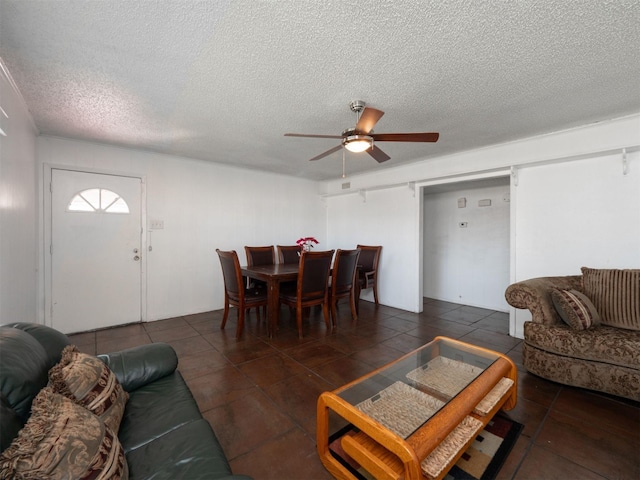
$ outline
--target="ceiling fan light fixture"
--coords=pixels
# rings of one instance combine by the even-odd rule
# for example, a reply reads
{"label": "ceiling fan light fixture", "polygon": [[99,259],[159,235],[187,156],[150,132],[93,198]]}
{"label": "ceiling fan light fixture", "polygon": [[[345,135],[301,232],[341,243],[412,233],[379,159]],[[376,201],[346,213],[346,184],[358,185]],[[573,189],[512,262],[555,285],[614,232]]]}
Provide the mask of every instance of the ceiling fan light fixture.
{"label": "ceiling fan light fixture", "polygon": [[366,135],[351,135],[344,138],[343,143],[344,147],[351,152],[355,153],[359,153],[373,147],[373,137]]}

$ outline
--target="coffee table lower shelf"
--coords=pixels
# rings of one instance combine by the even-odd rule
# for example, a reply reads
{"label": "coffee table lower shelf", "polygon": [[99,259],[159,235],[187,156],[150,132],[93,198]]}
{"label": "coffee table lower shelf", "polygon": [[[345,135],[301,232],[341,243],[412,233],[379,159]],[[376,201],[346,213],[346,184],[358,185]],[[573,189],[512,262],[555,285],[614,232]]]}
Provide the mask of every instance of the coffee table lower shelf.
{"label": "coffee table lower shelf", "polygon": [[[362,477],[358,471],[358,466],[362,467],[376,478],[401,478],[404,473],[405,467],[398,457],[363,432],[356,429],[347,432],[330,443],[330,454],[341,463],[356,478]],[[455,463],[461,455],[471,444],[484,427],[482,422],[472,417],[468,416],[429,456],[420,463],[421,471],[424,478],[431,479],[441,478]]]}

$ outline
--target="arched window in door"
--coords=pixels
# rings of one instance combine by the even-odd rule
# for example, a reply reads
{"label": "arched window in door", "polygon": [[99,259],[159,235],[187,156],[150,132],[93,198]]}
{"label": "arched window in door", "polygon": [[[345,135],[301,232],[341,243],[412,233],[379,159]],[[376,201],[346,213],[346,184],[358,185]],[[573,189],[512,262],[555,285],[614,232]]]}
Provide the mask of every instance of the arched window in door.
{"label": "arched window in door", "polygon": [[71,200],[66,211],[73,212],[115,213],[124,214],[129,214],[129,208],[125,200],[116,193],[107,189],[96,188],[85,190],[75,195]]}

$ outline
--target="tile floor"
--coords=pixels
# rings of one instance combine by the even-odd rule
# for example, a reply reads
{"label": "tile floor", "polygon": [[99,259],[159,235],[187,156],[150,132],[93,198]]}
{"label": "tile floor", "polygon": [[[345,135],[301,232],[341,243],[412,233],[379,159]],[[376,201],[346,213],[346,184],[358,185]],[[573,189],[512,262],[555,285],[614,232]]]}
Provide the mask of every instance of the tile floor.
{"label": "tile floor", "polygon": [[444,335],[505,353],[519,366],[518,405],[507,414],[526,426],[499,475],[500,479],[640,479],[640,404],[550,382],[527,373],[521,365],[521,341],[508,336],[508,316],[504,313],[429,299],[425,299],[424,313],[418,314],[361,301],[359,321],[352,323],[346,303],[341,305],[337,332],[327,335],[320,311],[313,310],[304,325],[304,339],[300,340],[288,312],[283,309],[278,335],[272,339],[267,338],[263,321],[259,325],[253,311],[240,341],[235,340],[234,310],[224,332],[219,329],[223,311],[217,311],[73,335],[72,340],[84,351],[94,354],[108,352],[153,342],[167,342],[174,347],[179,357],[179,369],[189,385],[202,413],[212,425],[229,459],[234,472],[251,475],[257,480],[331,479],[315,452],[315,412],[317,397],[323,391],[334,389],[426,343],[438,335]]}

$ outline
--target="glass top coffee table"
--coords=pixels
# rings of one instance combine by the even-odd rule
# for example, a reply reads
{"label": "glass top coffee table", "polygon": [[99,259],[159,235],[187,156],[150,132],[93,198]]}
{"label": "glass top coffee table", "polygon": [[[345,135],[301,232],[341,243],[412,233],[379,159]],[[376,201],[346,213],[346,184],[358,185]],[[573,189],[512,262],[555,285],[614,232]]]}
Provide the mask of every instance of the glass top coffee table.
{"label": "glass top coffee table", "polygon": [[317,424],[317,450],[324,467],[337,478],[352,479],[371,477],[379,479],[442,479],[486,425],[500,409],[511,410],[516,404],[517,370],[512,361],[500,353],[444,337],[436,337],[432,342],[332,392],[323,392],[318,401]]}

